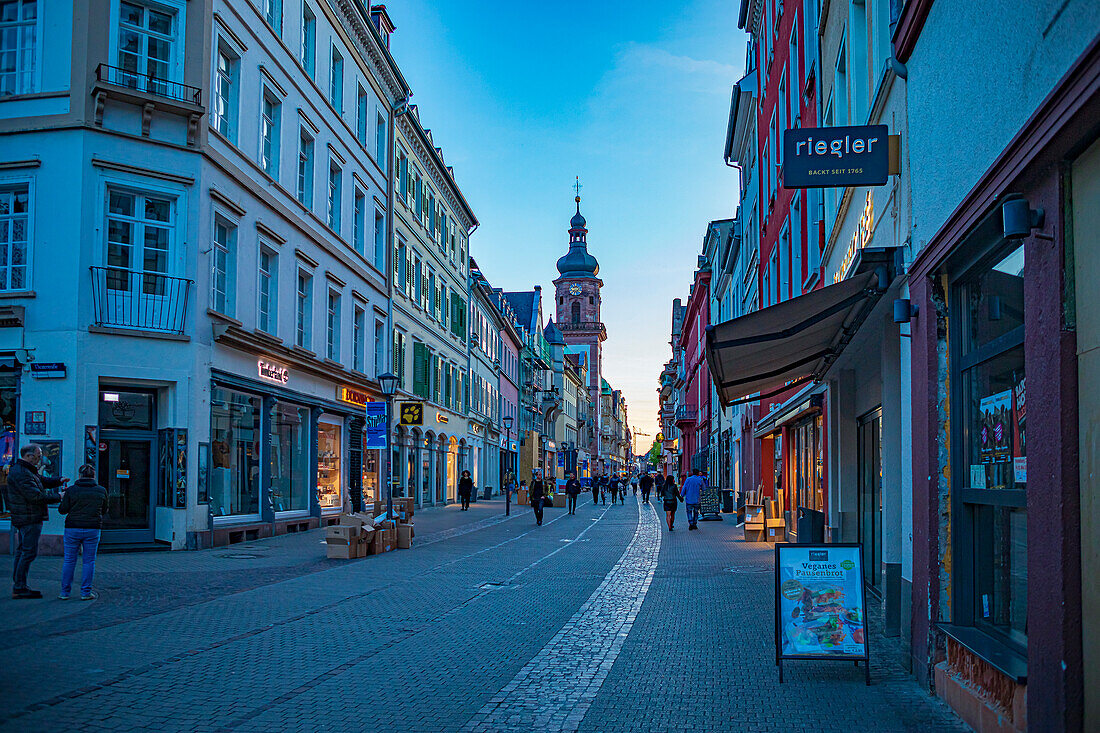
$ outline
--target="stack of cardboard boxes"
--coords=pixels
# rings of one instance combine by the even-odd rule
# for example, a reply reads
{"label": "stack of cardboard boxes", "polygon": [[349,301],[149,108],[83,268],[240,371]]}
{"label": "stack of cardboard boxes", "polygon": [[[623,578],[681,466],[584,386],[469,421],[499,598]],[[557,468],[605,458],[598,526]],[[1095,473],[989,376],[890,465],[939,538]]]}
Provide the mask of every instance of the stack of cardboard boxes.
{"label": "stack of cardboard boxes", "polygon": [[388,516],[381,501],[374,502],[373,511],[362,512],[342,515],[338,524],[327,527],[325,538],[328,557],[336,559],[354,559],[398,549],[410,549],[414,533],[412,521],[414,509],[414,500],[410,498],[393,499],[393,517]]}

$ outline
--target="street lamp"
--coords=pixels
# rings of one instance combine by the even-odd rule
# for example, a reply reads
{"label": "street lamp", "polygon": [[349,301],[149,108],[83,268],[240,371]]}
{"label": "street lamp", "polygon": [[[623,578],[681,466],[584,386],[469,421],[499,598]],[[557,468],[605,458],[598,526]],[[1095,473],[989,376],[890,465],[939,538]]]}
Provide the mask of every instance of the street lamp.
{"label": "street lamp", "polygon": [[[502,420],[504,426],[506,430],[506,456],[510,451],[510,433],[513,423],[513,417],[510,415],[505,415]],[[506,499],[506,516],[510,516],[510,506],[511,486],[510,484],[505,487]],[[511,472],[514,477],[514,465]]]}
{"label": "street lamp", "polygon": [[392,459],[392,447],[390,443],[390,437],[394,432],[391,424],[392,400],[396,390],[399,377],[392,373],[388,372],[377,376],[381,392],[385,399],[386,409],[386,418],[385,422],[387,434],[385,463],[386,467],[386,479],[387,517],[392,518],[393,514],[392,489],[393,472]]}

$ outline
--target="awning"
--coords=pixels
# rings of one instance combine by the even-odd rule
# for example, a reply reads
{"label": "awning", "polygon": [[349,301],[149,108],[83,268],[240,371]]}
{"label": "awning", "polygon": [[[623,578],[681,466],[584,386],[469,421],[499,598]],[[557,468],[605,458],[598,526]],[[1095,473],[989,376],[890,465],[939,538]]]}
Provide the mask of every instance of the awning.
{"label": "awning", "polygon": [[716,390],[723,405],[769,397],[801,384],[820,380],[851,339],[891,281],[895,271],[896,247],[861,250],[853,275],[842,281],[726,322],[708,327],[706,356]]}

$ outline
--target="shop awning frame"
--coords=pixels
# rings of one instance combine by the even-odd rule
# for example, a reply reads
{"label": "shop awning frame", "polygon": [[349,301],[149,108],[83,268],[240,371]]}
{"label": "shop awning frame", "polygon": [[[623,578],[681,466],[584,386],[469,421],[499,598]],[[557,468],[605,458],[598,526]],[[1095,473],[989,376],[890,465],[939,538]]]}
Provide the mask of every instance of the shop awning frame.
{"label": "shop awning frame", "polygon": [[819,382],[853,337],[901,268],[899,247],[860,249],[851,276],[839,282],[723,323],[707,327],[706,355],[713,382],[723,406],[755,401],[782,393],[809,382]]}

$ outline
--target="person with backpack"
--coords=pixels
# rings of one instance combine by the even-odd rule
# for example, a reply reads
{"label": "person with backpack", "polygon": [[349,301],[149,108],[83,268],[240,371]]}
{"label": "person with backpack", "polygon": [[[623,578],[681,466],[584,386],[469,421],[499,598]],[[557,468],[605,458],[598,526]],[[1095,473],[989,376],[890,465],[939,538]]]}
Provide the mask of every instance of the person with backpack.
{"label": "person with backpack", "polygon": [[64,556],[59,600],[69,600],[78,554],[82,554],[81,600],[94,600],[98,595],[91,589],[97,550],[100,539],[103,518],[108,512],[107,490],[95,481],[96,468],[90,464],[84,464],[78,469],[79,478],[63,495],[58,511],[66,517],[63,540],[64,544]]}
{"label": "person with backpack", "polygon": [[674,530],[674,521],[676,512],[681,498],[673,475],[669,474],[660,490],[663,500],[663,505],[666,512],[667,525],[670,532]]}

